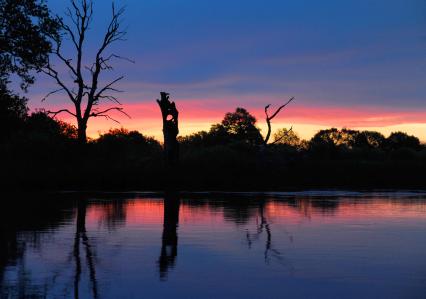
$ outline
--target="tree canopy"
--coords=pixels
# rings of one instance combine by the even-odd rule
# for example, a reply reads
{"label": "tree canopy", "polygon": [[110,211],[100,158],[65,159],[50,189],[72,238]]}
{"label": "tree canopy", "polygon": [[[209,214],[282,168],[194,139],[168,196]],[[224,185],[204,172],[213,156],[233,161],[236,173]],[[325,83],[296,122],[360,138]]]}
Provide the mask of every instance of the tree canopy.
{"label": "tree canopy", "polygon": [[48,36],[58,35],[58,20],[52,17],[44,0],[0,0],[0,84],[6,86],[10,83],[10,77],[14,74],[18,76],[21,80],[21,88],[25,90],[28,86],[34,82],[34,77],[31,71],[41,69],[47,62],[49,53],[51,52],[51,45]]}
{"label": "tree canopy", "polygon": [[0,139],[6,138],[10,137],[21,129],[27,116],[28,112],[27,104],[27,99],[12,94],[7,90],[5,86],[0,85],[0,126],[1,130],[0,135]]}
{"label": "tree canopy", "polygon": [[249,143],[258,144],[262,144],[263,140],[259,130],[256,126],[256,118],[252,115],[244,108],[238,107],[234,112],[230,112],[226,113],[224,118],[221,123],[221,128],[216,126],[211,129],[217,132],[223,129],[226,133],[230,135],[236,139],[241,141],[245,141]]}
{"label": "tree canopy", "polygon": [[283,144],[296,147],[300,145],[301,141],[299,135],[292,130],[290,130],[283,128],[284,129],[279,129],[274,135],[274,143],[277,144]]}

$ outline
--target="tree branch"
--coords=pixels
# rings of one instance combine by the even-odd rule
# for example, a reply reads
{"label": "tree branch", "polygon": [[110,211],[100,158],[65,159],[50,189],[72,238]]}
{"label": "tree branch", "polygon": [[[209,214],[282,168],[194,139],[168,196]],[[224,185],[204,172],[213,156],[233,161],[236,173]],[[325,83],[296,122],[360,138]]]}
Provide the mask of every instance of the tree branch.
{"label": "tree branch", "polygon": [[[59,26],[62,30],[62,35],[51,35],[53,47],[52,52],[61,64],[65,64],[67,71],[74,81],[69,84],[67,80],[63,80],[63,76],[55,66],[48,61],[47,66],[43,68],[42,72],[54,79],[59,88],[47,94],[43,101],[49,96],[60,91],[65,91],[69,98],[74,103],[75,109],[75,114],[65,109],[50,113],[56,115],[63,112],[68,113],[76,117],[79,124],[84,131],[87,126],[87,122],[90,117],[104,117],[116,121],[107,114],[114,110],[131,117],[120,107],[114,107],[99,111],[96,108],[101,100],[107,100],[121,105],[117,97],[110,93],[122,91],[114,87],[114,84],[123,79],[123,75],[103,86],[99,87],[100,75],[103,70],[114,70],[111,63],[113,59],[121,59],[134,63],[134,61],[116,54],[115,53],[107,55],[105,53],[109,46],[116,41],[125,39],[126,31],[122,29],[121,22],[121,18],[124,12],[123,8],[116,10],[113,2],[112,7],[112,15],[107,26],[106,31],[97,50],[93,64],[84,65],[83,60],[86,38],[92,20],[93,12],[93,0],[70,0],[71,4],[65,13],[67,20],[58,17],[58,22]],[[64,50],[61,43],[65,37],[69,39],[71,47],[75,49],[71,60],[64,54]],[[84,133],[79,131],[79,138],[85,139],[86,137]]]}
{"label": "tree branch", "polygon": [[59,76],[58,72],[53,69],[50,64],[50,62],[49,61],[45,69],[41,69],[41,72],[53,78],[61,88],[61,89],[65,90],[71,101],[75,103],[75,99],[71,91],[59,77]]}
{"label": "tree branch", "polygon": [[62,44],[60,40],[57,40],[56,43],[55,55],[62,61],[64,62],[67,67],[68,67],[75,76],[78,76],[78,74],[76,70],[71,64],[72,59],[68,59],[63,56],[61,52],[61,46]]}
{"label": "tree branch", "polygon": [[[268,117],[270,121],[271,120],[280,112],[280,111],[294,100],[294,97],[291,97],[286,103],[278,108],[272,116]],[[267,109],[268,109],[270,105],[269,105],[265,107],[265,112],[268,116]]]}
{"label": "tree branch", "polygon": [[61,88],[55,90],[50,92],[43,97],[41,101],[43,102],[50,96],[63,90],[65,89],[61,87]]}
{"label": "tree branch", "polygon": [[281,106],[270,116],[269,115],[268,110],[270,106],[270,104],[266,105],[264,109],[266,117],[266,120],[268,128],[267,134],[263,141],[265,146],[268,144],[269,138],[270,138],[272,129],[271,128],[271,120],[277,116],[280,111],[294,100],[294,97],[291,97],[285,104]]}
{"label": "tree branch", "polygon": [[292,131],[293,127],[292,125],[291,128],[287,131],[285,135],[284,134],[279,138],[274,140],[271,144],[275,144],[282,140],[284,137],[288,136],[291,131]]}
{"label": "tree branch", "polygon": [[120,122],[116,120],[109,115],[107,113],[111,111],[117,111],[125,115],[129,118],[131,118],[124,110],[122,107],[112,107],[102,111],[96,112],[95,111],[91,113],[90,112],[90,117],[104,117],[113,121],[117,123],[121,123]]}
{"label": "tree branch", "polygon": [[57,116],[59,114],[64,112],[69,114],[75,117],[76,117],[76,115],[67,109],[60,109],[62,110],[54,111],[47,111],[46,113],[50,115],[53,115],[53,118]]}
{"label": "tree branch", "polygon": [[101,89],[100,90],[94,97],[95,101],[101,96],[102,96],[103,93],[108,90],[116,92],[123,92],[120,90],[116,89],[110,86],[112,86],[113,85],[124,78],[124,76],[121,76],[109,83]]}

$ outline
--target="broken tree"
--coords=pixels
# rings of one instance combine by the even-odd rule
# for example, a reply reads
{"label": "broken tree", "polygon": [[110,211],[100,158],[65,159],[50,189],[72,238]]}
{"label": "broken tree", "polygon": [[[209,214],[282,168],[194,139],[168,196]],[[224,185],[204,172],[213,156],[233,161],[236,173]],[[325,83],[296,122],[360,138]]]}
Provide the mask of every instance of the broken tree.
{"label": "broken tree", "polygon": [[164,146],[165,162],[167,167],[173,167],[177,165],[179,158],[179,144],[177,140],[177,136],[179,132],[178,125],[178,111],[174,102],[170,102],[169,98],[169,94],[165,92],[161,92],[161,100],[156,99],[159,105],[162,113],[163,123]]}
{"label": "broken tree", "polygon": [[[268,129],[267,134],[263,141],[264,146],[267,146],[272,132],[271,120],[277,116],[283,108],[284,108],[294,100],[294,97],[291,97],[286,103],[281,106],[271,115],[270,116],[268,110],[271,105],[270,104],[266,106],[265,107],[265,112],[267,125]],[[279,139],[273,141],[272,144],[279,142]],[[289,132],[293,129],[291,128],[290,128]]]}

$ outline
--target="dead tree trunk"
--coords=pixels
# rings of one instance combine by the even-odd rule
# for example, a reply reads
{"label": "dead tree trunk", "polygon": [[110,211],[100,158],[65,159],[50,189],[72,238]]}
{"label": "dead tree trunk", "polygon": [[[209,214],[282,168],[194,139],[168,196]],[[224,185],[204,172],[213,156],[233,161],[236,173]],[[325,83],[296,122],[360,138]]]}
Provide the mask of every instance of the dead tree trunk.
{"label": "dead tree trunk", "polygon": [[86,144],[87,140],[86,129],[87,131],[87,123],[82,120],[78,120],[78,140],[80,144]]}
{"label": "dead tree trunk", "polygon": [[[281,106],[271,115],[269,115],[268,110],[270,106],[270,105],[265,106],[265,112],[267,125],[268,129],[267,134],[263,141],[264,146],[266,147],[268,144],[272,131],[271,123],[272,119],[276,117],[282,109],[292,102],[294,99],[294,97],[291,97],[285,104]],[[275,140],[271,143],[276,143],[280,140]]]}
{"label": "dead tree trunk", "polygon": [[169,98],[169,94],[165,92],[161,92],[161,100],[156,99],[160,107],[162,113],[163,123],[164,147],[165,163],[166,167],[173,168],[178,165],[179,157],[179,144],[177,140],[177,136],[179,132],[178,125],[178,111],[174,102],[170,102]]}

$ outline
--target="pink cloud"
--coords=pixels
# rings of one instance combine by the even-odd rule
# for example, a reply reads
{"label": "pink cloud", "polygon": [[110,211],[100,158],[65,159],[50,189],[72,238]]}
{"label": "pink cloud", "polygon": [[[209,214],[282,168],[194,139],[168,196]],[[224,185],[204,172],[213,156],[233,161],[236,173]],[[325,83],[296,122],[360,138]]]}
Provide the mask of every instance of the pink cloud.
{"label": "pink cloud", "polygon": [[[407,123],[426,123],[426,110],[406,110],[400,111],[375,107],[320,107],[304,106],[296,103],[288,106],[276,117],[275,121],[324,125],[357,127],[362,126],[386,126]],[[176,102],[178,106],[182,120],[197,121],[220,121],[226,112],[231,112],[237,107],[244,107],[261,121],[264,117],[264,111],[262,106],[254,106],[252,102],[245,103],[240,101],[232,100],[227,101],[214,99],[192,100],[178,100]],[[132,119],[158,119],[160,116],[156,101],[150,102],[134,103],[124,104],[123,106]],[[49,109],[58,109],[64,107],[63,105],[49,105]],[[270,111],[276,109],[279,105],[272,105]],[[62,116],[67,119],[70,117]]]}
{"label": "pink cloud", "polygon": [[[426,110],[406,110],[402,111],[388,110],[381,108],[359,107],[310,107],[295,104],[287,107],[276,117],[275,121],[336,126],[360,127],[361,126],[387,126],[408,123],[426,123]],[[264,112],[263,107],[255,107],[234,101],[227,102],[215,100],[209,100],[203,99],[202,101],[192,100],[177,100],[180,113],[182,119],[193,120],[212,120],[220,121],[226,112],[233,111],[238,105],[246,108],[261,121],[264,117]],[[142,103],[125,105],[127,111],[134,118],[157,119],[159,115],[157,104],[154,102],[150,103]],[[272,111],[278,106],[272,106],[270,111]]]}

